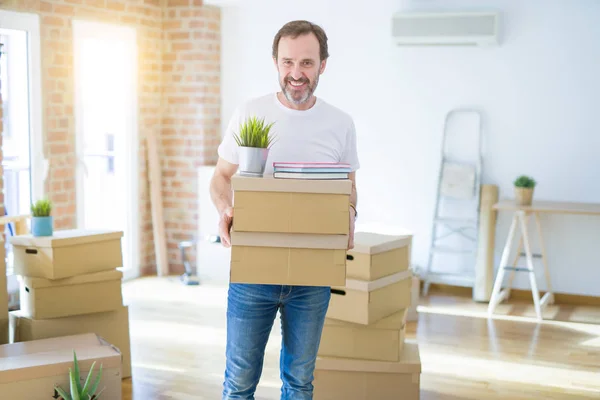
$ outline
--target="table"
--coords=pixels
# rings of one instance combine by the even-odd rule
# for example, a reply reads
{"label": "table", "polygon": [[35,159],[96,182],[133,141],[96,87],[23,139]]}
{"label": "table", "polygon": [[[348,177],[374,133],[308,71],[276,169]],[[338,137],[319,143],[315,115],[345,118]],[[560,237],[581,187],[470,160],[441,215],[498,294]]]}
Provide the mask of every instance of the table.
{"label": "table", "polygon": [[[548,266],[544,245],[539,215],[544,213],[600,216],[600,204],[592,203],[537,201],[533,201],[531,205],[527,206],[518,205],[514,200],[502,200],[493,206],[493,210],[514,212],[508,235],[502,254],[501,259],[488,308],[488,317],[492,317],[496,306],[509,297],[515,272],[528,272],[537,319],[542,320],[542,309],[548,305],[554,303],[554,295],[552,291]],[[540,299],[534,272],[533,258],[540,258],[543,264],[547,288],[545,295]],[[532,215],[535,222],[540,248],[540,254],[533,254],[531,250],[531,240],[528,225],[529,220]],[[516,254],[511,266],[507,264],[517,227],[521,236]],[[502,290],[502,285],[506,271],[511,271],[507,287]],[[516,267],[518,258],[525,256],[527,267]],[[521,253],[524,246],[525,253]]]}

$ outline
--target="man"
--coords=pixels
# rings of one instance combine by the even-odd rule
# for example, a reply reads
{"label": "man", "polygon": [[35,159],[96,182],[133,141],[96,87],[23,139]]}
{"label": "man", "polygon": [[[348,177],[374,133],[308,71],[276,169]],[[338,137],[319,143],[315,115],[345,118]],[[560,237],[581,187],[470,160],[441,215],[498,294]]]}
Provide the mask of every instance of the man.
{"label": "man", "polygon": [[[238,169],[238,149],[232,134],[249,115],[276,122],[272,129],[278,139],[270,150],[265,173],[266,177],[273,172],[272,161],[305,162],[345,162],[350,164],[353,171],[350,175],[353,185],[351,197],[349,249],[353,248],[354,226],[357,198],[355,179],[355,172],[359,167],[356,144],[356,134],[352,118],[314,95],[320,76],[324,71],[328,57],[327,36],[321,28],[307,21],[292,21],[283,26],[273,40],[273,59],[278,72],[281,91],[253,99],[236,110],[218,150],[219,158],[210,187],[212,199],[220,215],[219,232],[223,246],[230,247],[230,229],[233,220],[231,178]],[[228,296],[226,364],[223,399],[254,399],[254,394],[262,372],[265,347],[278,310],[281,316],[282,344],[280,364],[282,381],[281,400],[299,400],[312,399],[314,367],[324,321],[330,298],[330,287],[320,287],[239,284],[230,284]]]}

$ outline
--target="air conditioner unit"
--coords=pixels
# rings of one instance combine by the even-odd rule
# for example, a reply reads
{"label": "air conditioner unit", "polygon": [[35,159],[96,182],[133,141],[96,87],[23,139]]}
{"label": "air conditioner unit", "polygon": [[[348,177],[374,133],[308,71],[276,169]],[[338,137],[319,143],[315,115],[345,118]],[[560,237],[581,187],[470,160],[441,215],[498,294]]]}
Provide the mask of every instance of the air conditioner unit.
{"label": "air conditioner unit", "polygon": [[392,24],[392,34],[394,42],[398,45],[407,46],[431,45],[444,46],[490,46],[499,44],[498,35],[499,11],[467,12],[421,12],[410,11],[394,13]]}

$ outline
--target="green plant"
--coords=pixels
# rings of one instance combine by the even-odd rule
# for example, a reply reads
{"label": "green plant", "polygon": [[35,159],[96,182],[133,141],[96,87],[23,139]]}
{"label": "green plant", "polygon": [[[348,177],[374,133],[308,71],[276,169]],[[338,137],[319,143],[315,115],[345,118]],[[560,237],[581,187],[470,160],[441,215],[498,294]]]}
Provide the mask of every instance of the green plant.
{"label": "green plant", "polygon": [[52,203],[50,200],[46,199],[41,199],[43,200],[38,200],[38,201],[31,205],[31,210],[33,217],[45,217],[50,216],[50,214],[52,210]]}
{"label": "green plant", "polygon": [[524,188],[534,188],[536,185],[536,181],[531,177],[525,175],[521,175],[514,181],[514,185],[515,187]]}
{"label": "green plant", "polygon": [[273,143],[274,137],[270,134],[273,123],[266,124],[264,118],[260,119],[254,116],[245,120],[240,126],[240,133],[234,136],[238,145],[242,147],[267,148]]}
{"label": "green plant", "polygon": [[92,374],[96,363],[94,361],[88,374],[84,385],[82,386],[80,378],[80,372],[76,354],[74,351],[74,364],[73,369],[69,368],[70,395],[59,386],[55,386],[55,389],[62,398],[64,400],[94,400],[99,398],[104,388],[96,394],[96,391],[100,382],[102,374],[102,363],[100,366],[98,374],[95,381],[90,388]]}

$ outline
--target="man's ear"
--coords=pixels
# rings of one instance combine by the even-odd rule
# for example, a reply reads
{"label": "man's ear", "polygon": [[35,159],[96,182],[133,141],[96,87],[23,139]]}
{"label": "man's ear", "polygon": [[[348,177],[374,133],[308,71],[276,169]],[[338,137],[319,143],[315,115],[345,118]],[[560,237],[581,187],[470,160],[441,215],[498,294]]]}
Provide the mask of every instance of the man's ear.
{"label": "man's ear", "polygon": [[277,70],[278,68],[277,69],[278,65],[276,57],[273,57],[274,66],[275,66]]}
{"label": "man's ear", "polygon": [[322,74],[324,71],[326,67],[327,60],[326,59],[322,61],[321,61],[320,65],[319,74]]}

